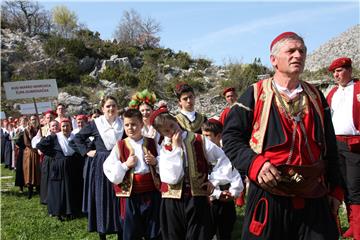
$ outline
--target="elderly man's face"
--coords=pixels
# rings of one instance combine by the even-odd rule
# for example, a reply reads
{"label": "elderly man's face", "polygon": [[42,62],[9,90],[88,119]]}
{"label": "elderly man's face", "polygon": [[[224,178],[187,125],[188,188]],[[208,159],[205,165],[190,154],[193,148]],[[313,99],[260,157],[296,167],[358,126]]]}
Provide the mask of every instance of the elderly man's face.
{"label": "elderly man's face", "polygon": [[303,43],[299,40],[287,39],[284,43],[279,52],[276,56],[271,56],[270,58],[272,65],[276,67],[276,70],[282,73],[289,75],[299,75],[303,70],[305,65],[306,53],[306,49]]}
{"label": "elderly man's face", "polygon": [[351,79],[352,72],[352,68],[348,68],[341,67],[337,68],[333,71],[333,73],[334,79],[336,83],[342,86],[346,86],[347,84]]}

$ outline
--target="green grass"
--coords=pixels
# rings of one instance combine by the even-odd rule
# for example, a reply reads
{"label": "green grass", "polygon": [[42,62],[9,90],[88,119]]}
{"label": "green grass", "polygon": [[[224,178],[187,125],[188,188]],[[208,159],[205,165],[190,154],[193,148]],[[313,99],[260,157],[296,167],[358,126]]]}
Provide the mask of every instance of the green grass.
{"label": "green grass", "polygon": [[[1,240],[55,240],[64,239],[87,240],[98,239],[97,233],[91,233],[87,232],[87,218],[81,218],[62,222],[53,217],[49,217],[47,213],[47,206],[40,204],[39,195],[35,194],[31,200],[27,199],[27,189],[24,187],[24,193],[19,193],[19,188],[14,186],[15,176],[15,171],[12,171],[5,169],[3,164],[1,164],[1,177],[7,176],[11,176],[11,178],[1,178]],[[237,221],[236,221],[233,233],[233,239],[240,239],[243,215],[244,215],[244,207],[240,208],[237,208]],[[347,229],[348,225],[346,216],[343,207],[340,210],[340,219],[343,230]],[[109,235],[108,239],[117,239],[115,235]]]}

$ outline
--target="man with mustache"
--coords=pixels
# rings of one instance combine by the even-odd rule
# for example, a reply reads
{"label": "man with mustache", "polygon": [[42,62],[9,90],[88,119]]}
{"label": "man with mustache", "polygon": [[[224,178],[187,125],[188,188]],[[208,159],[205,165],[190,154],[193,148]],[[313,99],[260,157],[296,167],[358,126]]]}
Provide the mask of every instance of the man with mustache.
{"label": "man with mustache", "polygon": [[270,46],[270,61],[275,71],[274,76],[268,79],[262,80],[250,86],[231,109],[224,127],[223,136],[224,150],[229,158],[242,175],[248,175],[250,182],[249,190],[242,234],[242,239],[338,239],[339,234],[335,220],[337,210],[343,195],[340,186],[339,162],[334,131],[328,105],[322,93],[314,87],[300,79],[300,75],[303,71],[306,57],[306,48],[303,38],[293,32],[285,32],[275,37]]}

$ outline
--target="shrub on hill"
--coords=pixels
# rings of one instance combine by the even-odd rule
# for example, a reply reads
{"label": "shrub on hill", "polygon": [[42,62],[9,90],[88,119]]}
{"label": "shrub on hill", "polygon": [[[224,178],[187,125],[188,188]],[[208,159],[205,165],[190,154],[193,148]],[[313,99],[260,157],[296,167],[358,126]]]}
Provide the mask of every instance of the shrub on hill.
{"label": "shrub on hill", "polygon": [[121,86],[125,85],[128,86],[133,87],[137,87],[139,83],[139,79],[135,73],[129,68],[125,66],[121,65],[120,65],[113,68],[109,68],[105,69],[102,73],[98,74],[100,79],[105,79],[109,81],[115,82]]}
{"label": "shrub on hill", "polygon": [[55,57],[59,55],[59,52],[63,50],[65,54],[69,54],[74,56],[80,59],[86,56],[92,56],[96,54],[90,49],[85,46],[84,42],[80,39],[72,38],[74,39],[67,39],[57,36],[52,36],[45,42],[44,47],[44,49],[46,53],[50,56]]}
{"label": "shrub on hill", "polygon": [[155,91],[157,88],[157,82],[158,76],[157,72],[155,68],[150,66],[151,65],[144,65],[140,70],[138,74],[139,81],[138,88],[141,89],[147,89],[151,91]]}

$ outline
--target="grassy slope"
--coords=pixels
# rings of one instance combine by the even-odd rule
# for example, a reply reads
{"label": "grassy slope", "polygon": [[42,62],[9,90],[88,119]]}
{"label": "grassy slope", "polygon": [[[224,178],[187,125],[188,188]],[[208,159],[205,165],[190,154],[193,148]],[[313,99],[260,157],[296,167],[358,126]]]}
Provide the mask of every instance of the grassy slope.
{"label": "grassy slope", "polygon": [[[13,240],[17,239],[22,240],[38,240],[81,239],[98,239],[98,235],[95,233],[87,233],[87,220],[84,218],[61,222],[55,218],[49,217],[47,214],[47,210],[46,206],[39,203],[39,195],[35,195],[31,200],[27,199],[27,188],[24,193],[19,193],[18,188],[14,186],[15,172],[4,168],[3,164],[1,164],[1,176],[13,176],[10,178],[1,178],[1,239],[4,240]],[[233,234],[233,239],[240,239],[242,220],[244,212],[244,208],[237,209],[237,213],[238,217]],[[341,221],[343,229],[346,229],[347,225],[346,216],[341,209]],[[107,239],[116,239],[116,235],[112,235]]]}

